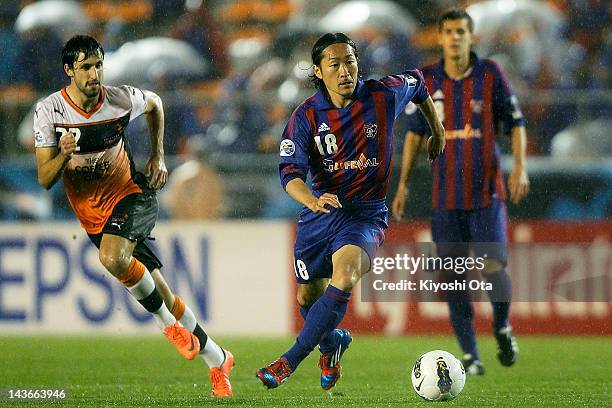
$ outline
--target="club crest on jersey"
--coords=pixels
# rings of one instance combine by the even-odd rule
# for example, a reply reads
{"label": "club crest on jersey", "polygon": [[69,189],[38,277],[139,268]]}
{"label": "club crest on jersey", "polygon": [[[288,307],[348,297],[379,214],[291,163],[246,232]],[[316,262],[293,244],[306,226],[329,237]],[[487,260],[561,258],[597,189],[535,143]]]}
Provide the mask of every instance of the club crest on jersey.
{"label": "club crest on jersey", "polygon": [[482,100],[472,99],[470,102],[470,107],[473,112],[477,114],[478,114],[482,113],[483,103],[483,101]]}
{"label": "club crest on jersey", "polygon": [[289,157],[294,155],[295,151],[295,145],[293,141],[289,139],[285,139],[281,141],[280,148],[280,156],[283,157]]}
{"label": "club crest on jersey", "polygon": [[318,127],[318,131],[319,133],[326,132],[330,131],[330,129],[328,125],[324,122]]}
{"label": "club crest on jersey", "polygon": [[35,139],[36,143],[43,143],[45,139],[43,134],[40,131],[36,131],[35,134]]}
{"label": "club crest on jersey", "polygon": [[377,136],[377,124],[370,123],[366,123],[365,125],[364,123],[364,131],[367,138],[373,138]]}

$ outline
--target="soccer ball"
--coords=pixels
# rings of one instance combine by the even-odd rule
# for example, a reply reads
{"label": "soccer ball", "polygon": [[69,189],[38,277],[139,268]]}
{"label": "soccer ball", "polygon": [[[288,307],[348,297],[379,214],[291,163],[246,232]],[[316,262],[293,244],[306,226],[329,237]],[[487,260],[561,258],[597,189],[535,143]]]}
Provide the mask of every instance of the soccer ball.
{"label": "soccer ball", "polygon": [[412,384],[414,389],[419,396],[426,400],[433,401],[441,401],[450,400],[456,397],[462,390],[464,386],[466,378],[465,370],[462,364],[455,356],[448,352],[440,350],[435,350],[426,353],[418,357],[412,370]]}

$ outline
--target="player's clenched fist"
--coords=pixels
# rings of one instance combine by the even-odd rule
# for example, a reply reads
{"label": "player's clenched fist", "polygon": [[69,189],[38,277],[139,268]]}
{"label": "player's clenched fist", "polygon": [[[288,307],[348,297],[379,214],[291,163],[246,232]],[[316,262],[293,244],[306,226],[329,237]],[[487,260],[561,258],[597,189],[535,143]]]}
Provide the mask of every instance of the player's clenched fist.
{"label": "player's clenched fist", "polygon": [[336,194],[325,193],[307,205],[310,210],[316,213],[321,212],[325,213],[329,213],[330,209],[325,207],[328,206],[335,208],[340,208],[342,207]]}
{"label": "player's clenched fist", "polygon": [[444,150],[445,146],[445,132],[443,128],[433,135],[428,138],[427,143],[428,154],[429,160],[433,162]]}
{"label": "player's clenched fist", "polygon": [[168,171],[166,167],[164,158],[160,155],[153,155],[146,164],[145,169],[145,174],[149,181],[149,187],[156,190],[160,189],[166,184],[168,176]]}
{"label": "player's clenched fist", "polygon": [[64,156],[69,157],[77,150],[77,145],[75,135],[71,132],[69,132],[60,137],[59,145],[60,151]]}

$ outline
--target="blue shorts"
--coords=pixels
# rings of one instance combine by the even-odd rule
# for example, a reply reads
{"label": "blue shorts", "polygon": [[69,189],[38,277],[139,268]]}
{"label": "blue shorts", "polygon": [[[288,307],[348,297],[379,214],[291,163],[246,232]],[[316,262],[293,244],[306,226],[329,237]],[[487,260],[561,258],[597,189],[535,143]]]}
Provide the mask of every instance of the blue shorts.
{"label": "blue shorts", "polygon": [[[487,258],[497,260],[505,265],[507,261],[507,214],[505,202],[494,199],[490,207],[471,210],[458,210],[434,209],[432,216],[432,237],[438,248],[438,256],[442,257],[451,256],[468,256],[471,250],[474,256],[482,256],[486,254]],[[447,244],[445,243],[473,243],[471,244]]]}
{"label": "blue shorts", "polygon": [[371,262],[378,248],[384,240],[384,232],[387,228],[388,210],[383,199],[351,206],[347,205],[340,209],[331,209],[330,214],[314,213],[307,208],[300,211],[294,251],[294,269],[297,283],[304,284],[318,278],[331,278],[333,273],[332,260],[332,254],[345,245],[350,244],[360,247],[368,254]]}

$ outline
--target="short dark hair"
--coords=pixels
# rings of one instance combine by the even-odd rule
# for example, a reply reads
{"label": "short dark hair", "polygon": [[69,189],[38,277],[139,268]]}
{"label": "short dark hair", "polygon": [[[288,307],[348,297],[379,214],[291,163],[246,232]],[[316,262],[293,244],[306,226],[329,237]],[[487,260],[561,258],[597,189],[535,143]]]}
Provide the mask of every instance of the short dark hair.
{"label": "short dark hair", "polygon": [[[324,49],[333,44],[342,43],[348,44],[353,50],[354,54],[358,61],[358,54],[357,47],[354,41],[344,33],[327,33],[319,38],[314,45],[311,52],[311,56],[313,65],[320,65],[323,55]],[[324,89],[324,84],[322,80],[318,78],[314,74],[310,76],[312,82],[316,88]]]}
{"label": "short dark hair", "polygon": [[104,51],[102,47],[95,38],[85,35],[76,35],[67,41],[62,50],[62,66],[66,64],[72,67],[79,57],[80,53],[84,53],[86,58],[93,55],[98,56],[100,54],[103,60],[104,56]]}
{"label": "short dark hair", "polygon": [[472,18],[464,9],[460,8],[452,8],[448,9],[442,13],[438,20],[438,30],[441,31],[443,26],[444,22],[448,20],[455,20],[466,19],[468,22],[468,27],[470,32],[474,33],[474,23]]}

